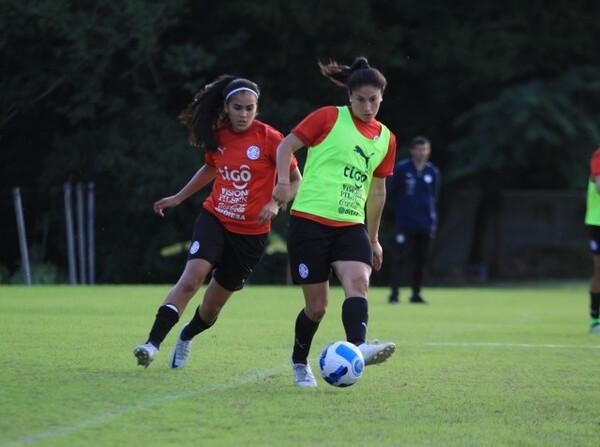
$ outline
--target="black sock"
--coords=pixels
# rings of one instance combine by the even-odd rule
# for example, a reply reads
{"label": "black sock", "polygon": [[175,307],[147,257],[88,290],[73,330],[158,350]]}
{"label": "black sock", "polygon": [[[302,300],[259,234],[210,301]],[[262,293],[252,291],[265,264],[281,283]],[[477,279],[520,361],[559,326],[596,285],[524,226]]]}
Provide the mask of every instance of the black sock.
{"label": "black sock", "polygon": [[312,320],[307,317],[303,308],[298,315],[295,324],[295,337],[292,356],[292,362],[306,364],[314,335],[319,327],[319,323]]}
{"label": "black sock", "polygon": [[368,303],[366,298],[362,297],[350,297],[345,299],[342,308],[342,320],[348,342],[355,344],[357,346],[365,342],[366,338],[368,322]]}
{"label": "black sock", "polygon": [[214,324],[216,320],[211,323],[207,323],[200,317],[199,312],[199,308],[197,308],[192,319],[190,321],[188,325],[182,330],[180,338],[185,341],[190,340],[200,333],[210,328]]}
{"label": "black sock", "polygon": [[600,292],[590,292],[590,314],[591,318],[599,319],[600,315]]}
{"label": "black sock", "polygon": [[155,318],[155,321],[149,333],[148,342],[151,343],[158,349],[170,330],[176,325],[179,320],[179,315],[174,306],[172,305],[164,305],[159,308]]}

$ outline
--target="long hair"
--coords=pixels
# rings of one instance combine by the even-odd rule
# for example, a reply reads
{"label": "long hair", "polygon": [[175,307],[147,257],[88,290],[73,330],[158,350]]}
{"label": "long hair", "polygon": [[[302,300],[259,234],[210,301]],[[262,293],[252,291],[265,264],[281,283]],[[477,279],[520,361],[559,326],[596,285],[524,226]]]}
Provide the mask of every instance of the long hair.
{"label": "long hair", "polygon": [[235,91],[241,90],[250,90],[255,93],[258,99],[260,93],[259,88],[254,82],[223,73],[212,83],[206,85],[194,95],[194,99],[179,115],[180,122],[190,130],[188,139],[191,145],[213,152],[217,150],[218,144],[216,133],[217,129],[228,119],[224,109],[224,104]]}
{"label": "long hair", "polygon": [[361,56],[356,58],[351,66],[344,65],[334,61],[332,61],[326,64],[320,61],[318,63],[321,73],[326,77],[339,86],[346,87],[349,93],[363,86],[372,86],[378,88],[383,92],[387,85],[387,80],[379,70],[370,66],[368,62],[367,58]]}

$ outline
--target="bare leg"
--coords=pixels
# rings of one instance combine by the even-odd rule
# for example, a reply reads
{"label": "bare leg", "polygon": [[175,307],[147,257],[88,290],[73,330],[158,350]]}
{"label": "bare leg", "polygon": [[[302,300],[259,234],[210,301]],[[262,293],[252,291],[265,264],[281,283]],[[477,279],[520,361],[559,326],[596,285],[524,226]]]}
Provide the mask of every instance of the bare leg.
{"label": "bare leg", "polygon": [[211,325],[218,317],[222,309],[229,299],[233,294],[233,292],[224,288],[216,281],[212,279],[209,284],[204,295],[201,305],[198,307],[197,312],[202,320]]}
{"label": "bare leg", "polygon": [[593,255],[593,274],[590,283],[590,291],[593,293],[600,293],[600,255]]}
{"label": "bare leg", "polygon": [[185,308],[191,299],[197,292],[203,283],[206,277],[212,269],[213,265],[207,261],[202,259],[192,259],[187,262],[184,270],[178,281],[168,294],[163,302],[163,305],[171,304],[177,307],[180,317],[184,312]]}

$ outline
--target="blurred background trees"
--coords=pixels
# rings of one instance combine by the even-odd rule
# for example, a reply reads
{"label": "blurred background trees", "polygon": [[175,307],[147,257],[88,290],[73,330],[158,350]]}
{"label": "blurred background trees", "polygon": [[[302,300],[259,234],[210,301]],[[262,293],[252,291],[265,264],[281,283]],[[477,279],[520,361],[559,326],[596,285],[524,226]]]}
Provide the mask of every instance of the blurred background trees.
{"label": "blurred background trees", "polygon": [[[171,249],[172,256],[160,256],[160,250],[188,239],[203,193],[159,219],[151,213],[154,200],[177,191],[203,162],[202,154],[188,145],[177,115],[198,89],[220,73],[229,73],[254,79],[262,88],[260,118],[287,133],[308,111],[323,105],[345,103],[346,94],[319,75],[317,60],[350,61],[364,54],[390,81],[379,117],[399,137],[398,158],[406,156],[406,144],[416,133],[429,136],[434,146],[432,160],[442,168],[445,192],[467,187],[485,191],[480,207],[502,189],[585,189],[589,155],[600,143],[600,27],[597,23],[600,4],[592,1],[518,2],[338,0],[244,1],[211,2],[184,0],[94,0],[0,0],[0,254],[0,279],[17,273],[20,263],[11,187],[21,186],[33,263],[54,266],[64,278],[66,255],[62,185],[66,182],[95,182],[96,188],[97,282],[172,282],[180,273],[186,253]],[[274,262],[263,267],[266,277],[278,278],[279,254],[275,249]],[[277,237],[285,233],[286,216],[279,217],[274,230]]]}

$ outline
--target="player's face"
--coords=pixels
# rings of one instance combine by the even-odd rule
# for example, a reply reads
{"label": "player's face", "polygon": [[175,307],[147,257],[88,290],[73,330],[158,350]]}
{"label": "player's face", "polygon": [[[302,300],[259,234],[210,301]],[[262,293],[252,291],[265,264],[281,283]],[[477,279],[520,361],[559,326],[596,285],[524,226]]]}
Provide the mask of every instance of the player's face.
{"label": "player's face", "polygon": [[381,89],[377,87],[367,85],[357,88],[350,93],[350,103],[353,114],[362,121],[367,122],[375,118],[378,112],[383,99]]}
{"label": "player's face", "polygon": [[257,109],[257,104],[258,106],[256,95],[248,91],[241,91],[231,96],[225,105],[225,109],[230,121],[233,132],[242,132],[248,129],[256,117]]}
{"label": "player's face", "polygon": [[410,149],[410,154],[414,161],[418,163],[422,163],[428,161],[431,151],[430,144],[420,144]]}

